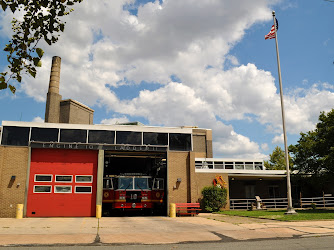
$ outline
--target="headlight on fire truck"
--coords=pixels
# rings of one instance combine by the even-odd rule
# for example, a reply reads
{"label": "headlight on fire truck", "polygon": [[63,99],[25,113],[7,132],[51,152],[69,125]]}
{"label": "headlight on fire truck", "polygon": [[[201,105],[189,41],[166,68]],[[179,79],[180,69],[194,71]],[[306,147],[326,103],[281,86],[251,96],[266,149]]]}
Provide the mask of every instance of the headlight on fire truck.
{"label": "headlight on fire truck", "polygon": [[148,200],[148,197],[147,196],[143,196],[142,199],[143,200]]}
{"label": "headlight on fire truck", "polygon": [[119,198],[121,200],[126,200],[126,196],[124,195],[120,195]]}

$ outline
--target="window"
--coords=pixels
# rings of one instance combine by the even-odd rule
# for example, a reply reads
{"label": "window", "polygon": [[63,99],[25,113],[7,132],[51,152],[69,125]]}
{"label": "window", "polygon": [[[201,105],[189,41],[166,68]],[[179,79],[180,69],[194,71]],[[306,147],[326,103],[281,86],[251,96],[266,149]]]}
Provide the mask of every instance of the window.
{"label": "window", "polygon": [[75,182],[78,183],[92,183],[93,176],[91,175],[78,175],[76,176],[75,177]]}
{"label": "window", "polygon": [[87,135],[87,130],[71,129],[61,129],[60,132],[60,142],[71,142],[76,143],[74,142],[81,143],[86,143]]}
{"label": "window", "polygon": [[32,192],[37,193],[51,193],[51,186],[39,185],[40,186],[35,185],[34,187],[34,191]]}
{"label": "window", "polygon": [[154,178],[153,187],[152,189],[157,190],[165,189],[164,188],[164,179],[160,178],[156,178],[155,180]]}
{"label": "window", "polygon": [[119,144],[127,144],[138,145],[142,145],[142,133],[140,132],[121,131],[117,131],[116,134],[116,143]]}
{"label": "window", "polygon": [[135,188],[133,189],[139,189],[144,190],[142,189],[147,189],[151,188],[151,178],[142,178],[136,177],[134,178],[135,180]]}
{"label": "window", "polygon": [[147,132],[143,133],[143,140],[144,140],[143,144],[146,145],[168,145],[168,134],[166,133],[145,133]]}
{"label": "window", "polygon": [[224,169],[224,162],[214,162],[214,169]]}
{"label": "window", "polygon": [[92,193],[92,187],[90,186],[75,186],[75,193]]}
{"label": "window", "polygon": [[117,185],[117,189],[133,189],[133,178],[131,177],[121,177],[119,178],[115,178],[116,182],[118,181]]}
{"label": "window", "polygon": [[197,169],[201,169],[203,165],[202,161],[195,161],[195,168]]}
{"label": "window", "polygon": [[233,162],[225,162],[225,169],[234,169],[234,165]]}
{"label": "window", "polygon": [[186,134],[173,133],[169,134],[169,148],[170,150],[185,151],[191,151],[191,134]]}
{"label": "window", "polygon": [[113,189],[113,183],[111,177],[106,177],[104,178],[103,179],[103,188],[108,189]]}
{"label": "window", "polygon": [[263,168],[263,166],[262,162],[255,162],[255,170],[262,170]]}
{"label": "window", "polygon": [[72,182],[72,175],[56,175],[55,177],[55,181],[58,182]]}
{"label": "window", "polygon": [[72,186],[55,186],[54,193],[72,193]]}
{"label": "window", "polygon": [[29,137],[30,127],[22,127],[8,126],[4,126],[3,128],[2,141],[2,145],[6,145],[23,146],[28,146]]}
{"label": "window", "polygon": [[236,162],[235,165],[235,169],[240,169],[238,170],[244,169],[244,163],[242,162]]}
{"label": "window", "polygon": [[45,175],[39,174],[35,174],[35,182],[51,182],[52,180],[52,175]]}
{"label": "window", "polygon": [[246,162],[245,165],[245,169],[248,170],[253,170],[253,162]]}
{"label": "window", "polygon": [[58,135],[59,129],[51,128],[32,128],[31,132],[31,136],[30,141],[51,142],[58,142]]}
{"label": "window", "polygon": [[88,138],[88,142],[91,143],[97,143],[114,144],[115,131],[106,131],[94,130],[90,130],[89,133]]}

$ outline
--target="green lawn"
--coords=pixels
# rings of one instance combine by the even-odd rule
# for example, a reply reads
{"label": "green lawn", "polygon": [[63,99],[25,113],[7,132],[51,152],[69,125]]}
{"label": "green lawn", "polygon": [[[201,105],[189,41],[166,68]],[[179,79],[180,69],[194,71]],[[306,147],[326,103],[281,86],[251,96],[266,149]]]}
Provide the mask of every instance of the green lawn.
{"label": "green lawn", "polygon": [[307,210],[296,210],[298,214],[294,215],[285,215],[286,210],[268,210],[246,211],[234,210],[226,211],[222,211],[217,213],[235,216],[242,216],[260,218],[273,219],[283,221],[289,221],[312,220],[319,220],[330,219],[334,220],[334,210],[316,209],[313,210],[311,209]]}

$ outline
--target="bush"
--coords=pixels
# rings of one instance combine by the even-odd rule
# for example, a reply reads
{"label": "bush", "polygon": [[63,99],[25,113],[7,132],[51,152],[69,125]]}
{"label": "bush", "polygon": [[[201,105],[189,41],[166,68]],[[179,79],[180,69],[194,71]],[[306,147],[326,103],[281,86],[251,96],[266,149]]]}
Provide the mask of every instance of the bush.
{"label": "bush", "polygon": [[227,191],[225,188],[221,188],[216,186],[211,186],[209,187],[203,187],[202,192],[203,198],[201,202],[202,203],[202,207],[205,211],[210,212],[216,212],[218,211],[226,205],[227,201]]}
{"label": "bush", "polygon": [[311,203],[311,207],[314,211],[316,208],[316,204],[315,203]]}

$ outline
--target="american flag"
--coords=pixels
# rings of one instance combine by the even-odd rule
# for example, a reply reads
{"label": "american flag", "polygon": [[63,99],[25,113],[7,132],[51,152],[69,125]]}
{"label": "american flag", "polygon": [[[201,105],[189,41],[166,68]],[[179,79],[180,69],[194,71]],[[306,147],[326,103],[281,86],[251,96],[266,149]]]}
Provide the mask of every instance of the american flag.
{"label": "american flag", "polygon": [[[273,24],[270,31],[266,36],[265,34],[265,40],[270,39],[272,39],[276,37],[275,28],[275,27]],[[278,29],[278,23],[277,19],[275,19],[276,21],[276,32]]]}

